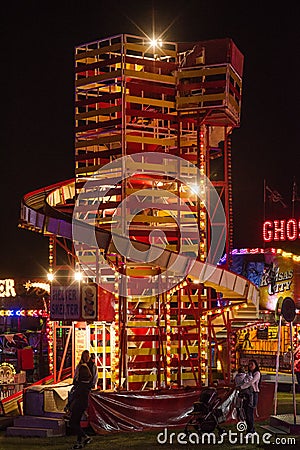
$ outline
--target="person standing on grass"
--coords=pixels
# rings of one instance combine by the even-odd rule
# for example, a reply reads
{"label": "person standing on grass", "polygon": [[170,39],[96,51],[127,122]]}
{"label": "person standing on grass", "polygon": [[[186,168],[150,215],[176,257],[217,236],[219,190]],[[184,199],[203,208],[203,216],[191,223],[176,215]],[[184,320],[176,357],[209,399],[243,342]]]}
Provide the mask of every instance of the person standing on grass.
{"label": "person standing on grass", "polygon": [[250,402],[250,398],[246,399],[244,406],[246,419],[247,429],[247,433],[255,433],[254,422],[254,412],[256,408],[258,403],[259,387],[261,379],[261,375],[257,361],[254,359],[250,359],[248,363],[248,373],[253,377],[244,383],[240,387],[242,391],[250,387],[254,388],[253,389],[253,393],[252,402]]}
{"label": "person standing on grass", "polygon": [[89,393],[91,388],[92,378],[92,374],[88,366],[90,356],[88,350],[83,350],[80,361],[75,370],[74,380],[73,383],[76,388],[74,394],[71,407],[70,426],[72,432],[77,435],[77,442],[74,444],[73,449],[79,449],[83,448],[86,444],[90,443],[92,439],[88,436],[86,434],[80,425],[81,419],[83,414],[88,407],[88,403]]}

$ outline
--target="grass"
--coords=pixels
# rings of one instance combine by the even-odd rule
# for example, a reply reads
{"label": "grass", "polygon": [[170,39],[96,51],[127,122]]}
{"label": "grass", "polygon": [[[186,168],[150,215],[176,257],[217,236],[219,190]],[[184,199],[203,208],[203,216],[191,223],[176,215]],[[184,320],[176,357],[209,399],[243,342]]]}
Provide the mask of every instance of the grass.
{"label": "grass", "polygon": [[[244,442],[230,443],[227,437],[224,442],[216,445],[212,443],[204,445],[200,444],[181,444],[177,442],[177,437],[182,430],[175,430],[175,442],[170,443],[170,435],[171,431],[169,429],[168,434],[168,442],[163,444],[158,443],[157,438],[159,431],[113,433],[104,435],[93,435],[93,441],[85,448],[89,450],[149,450],[156,449],[167,450],[183,448],[189,450],[199,448],[203,449],[222,448],[222,450],[237,449],[249,450],[252,449],[278,449],[300,448],[300,436],[295,437],[296,443],[289,445],[281,443],[277,445],[275,443],[268,445],[262,443],[258,445]],[[4,430],[0,434],[0,450],[41,450],[45,449],[58,450],[70,450],[76,440],[74,436],[70,436],[47,438],[36,438],[6,437]],[[278,392],[278,414],[287,414],[293,412],[292,397],[291,393],[282,393]],[[262,435],[267,432],[259,426],[270,423],[268,421],[257,423],[256,428],[259,435],[260,442],[262,442]],[[228,432],[236,432],[236,424],[226,424],[223,428]],[[297,413],[300,414],[300,394],[297,394]],[[277,437],[286,439],[292,437],[286,435],[282,436]],[[275,436],[269,439],[275,440]]]}

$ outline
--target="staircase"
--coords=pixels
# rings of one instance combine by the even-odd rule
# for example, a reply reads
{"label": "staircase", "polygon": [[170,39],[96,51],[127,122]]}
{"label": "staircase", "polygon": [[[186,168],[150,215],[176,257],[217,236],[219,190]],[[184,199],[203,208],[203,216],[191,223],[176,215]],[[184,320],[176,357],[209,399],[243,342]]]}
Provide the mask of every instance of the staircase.
{"label": "staircase", "polygon": [[[230,316],[231,324],[233,331],[245,328],[250,322],[255,323],[259,318],[259,311],[257,305],[249,304],[245,304],[245,306],[237,310],[233,309],[230,312]],[[220,325],[219,329],[217,329],[216,336],[219,340],[227,338],[227,329],[224,323],[224,318],[221,316],[217,316],[219,317],[214,318],[212,324],[215,325]],[[224,324],[224,328],[220,327]]]}
{"label": "staircase", "polygon": [[300,435],[300,417],[298,414],[296,417],[296,425],[294,422],[294,416],[291,414],[280,414],[282,415],[271,416],[270,419],[270,426],[271,426],[279,430],[283,433],[285,432],[286,434],[291,435]]}
{"label": "staircase", "polygon": [[47,415],[42,417],[29,415],[19,416],[14,419],[13,426],[7,427],[6,432],[6,436],[22,436],[39,437],[66,436],[66,430],[65,421],[63,418],[63,413],[47,413]]}
{"label": "staircase", "polygon": [[63,393],[63,399],[57,392],[61,392],[66,391],[70,388],[70,383],[64,383],[53,385],[46,385],[33,386],[25,390],[23,397],[24,401],[23,405],[24,415],[16,416],[13,419],[13,426],[6,427],[6,436],[54,437],[66,435],[66,426],[64,418],[64,408],[67,402],[67,392]]}

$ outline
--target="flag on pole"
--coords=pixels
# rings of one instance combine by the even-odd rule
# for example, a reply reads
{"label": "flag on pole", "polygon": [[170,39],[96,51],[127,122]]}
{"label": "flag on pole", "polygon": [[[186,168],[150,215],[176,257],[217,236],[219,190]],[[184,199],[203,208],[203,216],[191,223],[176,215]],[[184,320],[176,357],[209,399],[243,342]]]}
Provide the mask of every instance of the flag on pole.
{"label": "flag on pole", "polygon": [[275,203],[279,203],[285,208],[287,208],[287,206],[284,202],[284,200],[281,194],[277,191],[272,189],[267,185],[265,185],[265,199],[268,198],[271,202]]}
{"label": "flag on pole", "polygon": [[293,185],[292,198],[292,202],[299,201],[300,201],[300,197],[298,196],[297,189],[297,185],[295,180],[294,179]]}

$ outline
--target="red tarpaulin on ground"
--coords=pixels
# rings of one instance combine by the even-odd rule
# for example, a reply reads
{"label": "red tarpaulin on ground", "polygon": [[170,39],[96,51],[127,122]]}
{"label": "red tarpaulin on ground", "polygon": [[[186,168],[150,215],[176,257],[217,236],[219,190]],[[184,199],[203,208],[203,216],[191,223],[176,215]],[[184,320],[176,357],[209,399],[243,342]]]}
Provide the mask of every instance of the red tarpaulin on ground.
{"label": "red tarpaulin on ground", "polygon": [[[153,429],[170,428],[177,428],[184,427],[190,418],[189,414],[193,409],[193,403],[199,400],[201,389],[193,388],[179,389],[139,391],[101,392],[93,392],[90,394],[89,407],[89,423],[97,434],[104,434],[109,432],[126,431],[141,431]],[[262,382],[258,410],[259,417],[255,420],[266,420],[272,413],[272,404],[274,389],[274,384]],[[232,390],[228,388],[218,388],[219,395],[225,396]]]}
{"label": "red tarpaulin on ground", "polygon": [[200,390],[196,390],[192,389],[188,390],[184,390],[148,391],[128,391],[91,393],[89,405],[89,421],[94,431],[100,434],[107,432],[126,431],[139,431],[156,428],[161,428],[165,426],[172,427],[185,424],[189,418],[188,413],[192,411],[193,403],[199,399]]}

